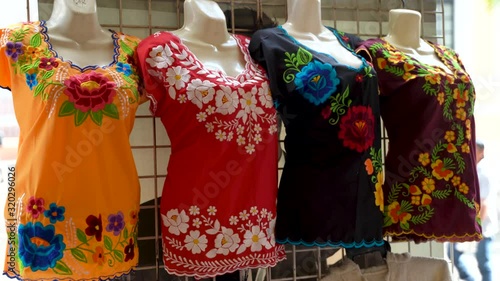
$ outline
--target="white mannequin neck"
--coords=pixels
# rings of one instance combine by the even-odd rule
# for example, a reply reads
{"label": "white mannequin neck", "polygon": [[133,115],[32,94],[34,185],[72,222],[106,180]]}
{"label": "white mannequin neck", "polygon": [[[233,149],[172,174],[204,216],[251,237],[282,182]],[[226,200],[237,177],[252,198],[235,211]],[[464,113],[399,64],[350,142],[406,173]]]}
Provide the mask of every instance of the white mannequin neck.
{"label": "white mannequin neck", "polygon": [[209,0],[186,0],[184,3],[184,25],[179,29],[171,32],[180,38],[193,54],[209,69],[221,71],[230,76],[235,77],[243,72],[245,68],[246,62],[239,46],[234,38],[227,30],[225,15],[216,2]]}
{"label": "white mannequin neck", "polygon": [[59,57],[70,61],[79,66],[97,65],[102,66],[107,65],[112,62],[114,53],[114,43],[110,32],[102,29],[98,21],[96,0],[79,1],[71,0],[54,0],[53,10],[50,18],[46,23],[47,30],[53,50],[57,52]]}
{"label": "white mannequin neck", "polygon": [[409,55],[426,64],[440,67],[450,74],[451,71],[439,58],[436,54],[434,48],[422,39],[421,38],[421,14],[416,11],[405,9],[394,9],[389,12],[388,34],[383,39],[404,53]]}
{"label": "white mannequin neck", "polygon": [[327,28],[322,24],[321,17],[321,0],[287,0],[288,14],[287,20],[281,27],[286,30],[289,35],[302,44],[307,47],[318,52],[330,55],[340,63],[353,67],[358,68],[362,65],[361,59],[345,48],[335,35]]}

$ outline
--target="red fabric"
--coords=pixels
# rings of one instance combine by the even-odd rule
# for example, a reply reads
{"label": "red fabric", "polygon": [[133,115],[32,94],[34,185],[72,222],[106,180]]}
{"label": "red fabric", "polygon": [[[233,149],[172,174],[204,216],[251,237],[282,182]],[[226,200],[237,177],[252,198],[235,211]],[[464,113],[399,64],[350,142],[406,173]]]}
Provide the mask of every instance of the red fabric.
{"label": "red fabric", "polygon": [[245,71],[236,77],[229,77],[220,72],[207,69],[173,33],[159,32],[143,40],[138,48],[140,68],[144,77],[145,87],[151,98],[151,111],[160,118],[168,133],[172,146],[162,198],[161,211],[165,267],[169,273],[203,278],[247,268],[272,266],[285,257],[284,248],[274,243],[274,228],[276,212],[278,144],[276,116],[265,75],[262,69],[252,62],[247,50],[249,40],[245,37],[234,35],[247,63]]}

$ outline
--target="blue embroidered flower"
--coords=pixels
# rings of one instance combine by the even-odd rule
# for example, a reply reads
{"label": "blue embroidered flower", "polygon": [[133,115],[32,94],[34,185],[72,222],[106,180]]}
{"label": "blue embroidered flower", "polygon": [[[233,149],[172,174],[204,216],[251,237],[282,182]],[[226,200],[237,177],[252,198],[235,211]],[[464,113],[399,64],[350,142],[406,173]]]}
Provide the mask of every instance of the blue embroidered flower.
{"label": "blue embroidered flower", "polygon": [[63,242],[63,236],[60,234],[55,235],[55,227],[52,225],[44,226],[39,221],[34,224],[29,222],[25,225],[19,225],[19,254],[23,267],[29,267],[33,271],[43,270],[44,271],[50,268],[54,268],[56,264],[63,256],[63,251],[66,246]]}
{"label": "blue embroidered flower", "polygon": [[130,64],[126,64],[121,62],[118,62],[116,65],[116,70],[121,73],[123,73],[127,76],[129,76],[133,73],[132,72]]}
{"label": "blue embroidered flower", "polygon": [[63,221],[64,219],[65,207],[58,207],[55,203],[51,203],[49,207],[49,209],[45,210],[44,213],[45,217],[49,218],[51,223],[54,224],[58,221]]}
{"label": "blue embroidered flower", "polygon": [[124,217],[123,213],[120,210],[116,215],[112,214],[111,213],[108,217],[108,224],[106,227],[106,231],[111,232],[116,236],[118,236],[125,226]]}
{"label": "blue embroidered flower", "polygon": [[38,86],[38,82],[36,78],[37,74],[36,73],[30,74],[27,73],[25,74],[26,78],[26,82],[30,89],[31,91],[37,84]]}
{"label": "blue embroidered flower", "polygon": [[320,105],[324,102],[335,92],[340,81],[334,68],[329,64],[325,64],[318,61],[312,61],[297,73],[294,82],[299,93],[310,102],[316,105]]}

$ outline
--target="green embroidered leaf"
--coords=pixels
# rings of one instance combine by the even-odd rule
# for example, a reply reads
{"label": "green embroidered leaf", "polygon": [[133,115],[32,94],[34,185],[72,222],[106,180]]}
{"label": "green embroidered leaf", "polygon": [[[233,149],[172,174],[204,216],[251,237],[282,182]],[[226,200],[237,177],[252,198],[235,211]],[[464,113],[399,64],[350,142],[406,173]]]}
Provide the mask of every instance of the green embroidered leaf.
{"label": "green embroidered leaf", "polygon": [[450,158],[444,158],[443,161],[444,165],[443,166],[444,169],[450,170],[454,170],[456,168],[454,163],[452,159]]}
{"label": "green embroidered leaf", "polygon": [[375,52],[380,49],[384,48],[382,43],[376,43],[369,47],[369,51],[370,50],[373,52]]}
{"label": "green embroidered leaf", "polygon": [[126,228],[124,228],[123,233],[123,235],[124,239],[128,239],[129,235],[128,229]]}
{"label": "green embroidered leaf", "polygon": [[404,212],[409,213],[413,212],[413,207],[410,202],[406,201],[407,200],[403,200],[402,199],[401,204],[400,212]]}
{"label": "green embroidered leaf", "polygon": [[81,250],[76,248],[72,248],[71,251],[71,253],[75,259],[76,259],[81,262],[87,263],[87,259],[85,255]]}
{"label": "green embroidered leaf", "polygon": [[116,105],[111,103],[112,104],[107,104],[103,110],[102,111],[103,114],[107,116],[115,119],[119,119],[119,113],[118,109]]}
{"label": "green embroidered leaf", "polygon": [[86,234],[81,229],[77,229],[77,234],[76,232],[77,238],[78,240],[83,243],[88,244],[87,241],[88,241],[87,238]]}
{"label": "green embroidered leaf", "polygon": [[447,87],[445,91],[446,92],[446,96],[443,109],[443,116],[447,118],[449,120],[453,120],[453,116],[452,112],[451,105],[454,99],[453,96],[451,88]]}
{"label": "green embroidered leaf", "polygon": [[49,70],[51,71],[47,71],[43,74],[42,79],[46,80],[53,76],[54,74],[54,70]]}
{"label": "green embroidered leaf", "polygon": [[438,160],[438,153],[442,151],[443,151],[446,146],[447,145],[443,145],[440,140],[434,148],[432,152],[431,159],[432,162],[434,162]]}
{"label": "green embroidered leaf", "polygon": [[23,73],[26,73],[30,70],[35,67],[33,64],[25,64],[21,66],[20,69]]}
{"label": "green embroidered leaf", "polygon": [[70,268],[61,260],[60,260],[58,261],[57,261],[55,266],[53,269],[53,270],[56,274],[65,275],[72,275],[72,272]]}
{"label": "green embroidered leaf", "polygon": [[432,176],[431,172],[427,170],[422,166],[417,166],[411,170],[410,175],[414,176],[416,179],[416,175],[417,177],[418,173],[422,173],[424,175],[428,178],[432,178]]}
{"label": "green embroidered leaf", "polygon": [[430,220],[430,219],[434,214],[434,209],[431,208],[427,210],[422,214],[414,216],[410,219],[411,222],[415,224],[423,224]]}
{"label": "green embroidered leaf", "polygon": [[113,245],[112,247],[112,242],[111,238],[107,237],[109,236],[104,236],[104,245],[107,250],[112,251]]}
{"label": "green embroidered leaf", "polygon": [[79,110],[75,110],[75,114],[74,116],[75,124],[76,126],[80,126],[86,120],[89,115],[89,112],[83,112]]}
{"label": "green embroidered leaf", "polygon": [[90,111],[90,116],[92,120],[96,125],[101,126],[102,124],[103,114],[102,110],[96,112]]}
{"label": "green embroidered leaf", "polygon": [[42,40],[41,35],[40,33],[37,33],[33,35],[30,40],[30,45],[34,47],[39,47],[41,44]]}
{"label": "green embroidered leaf", "polygon": [[451,189],[447,188],[449,189],[443,190],[438,190],[434,191],[431,193],[432,197],[436,198],[437,199],[446,199],[451,193]]}
{"label": "green embroidered leaf", "polygon": [[403,68],[401,68],[394,66],[387,66],[385,69],[386,71],[395,75],[399,77],[401,77],[403,76],[405,72]]}
{"label": "green embroidered leaf", "polygon": [[120,48],[128,55],[132,56],[134,55],[134,51],[126,44],[122,41],[120,41]]}
{"label": "green embroidered leaf", "polygon": [[140,94],[138,90],[136,90],[138,89],[134,87],[132,88],[131,89],[134,95],[135,100],[132,102],[130,103],[133,103],[138,102]]}
{"label": "green embroidered leaf", "polygon": [[123,262],[124,256],[124,255],[121,251],[117,250],[113,250],[115,251],[112,251],[112,254],[117,261],[119,262]]}
{"label": "green embroidered leaf", "polygon": [[47,85],[48,84],[42,83],[40,84],[38,84],[35,88],[33,96],[36,97],[42,93],[45,89]]}
{"label": "green embroidered leaf", "polygon": [[437,90],[433,87],[431,83],[427,81],[423,86],[422,88],[426,94],[432,96],[436,96],[437,94]]}
{"label": "green embroidered leaf", "polygon": [[122,75],[122,77],[127,83],[131,84],[135,84],[135,81],[129,77],[125,75]]}
{"label": "green embroidered leaf", "polygon": [[468,207],[472,209],[475,209],[475,204],[468,199],[468,198],[457,189],[455,189],[455,194],[454,192],[455,197],[456,197],[463,203]]}
{"label": "green embroidered leaf", "polygon": [[388,195],[388,204],[390,204],[396,201],[399,194],[403,186],[399,183],[395,183],[397,184],[393,184],[391,190]]}
{"label": "green embroidered leaf", "polygon": [[466,164],[462,156],[459,152],[455,152],[453,155],[456,161],[457,161],[458,167],[457,174],[463,174],[463,173],[465,169]]}
{"label": "green embroidered leaf", "polygon": [[29,29],[28,27],[27,27],[20,30],[15,31],[11,34],[10,41],[17,42],[22,41],[26,34],[28,33]]}
{"label": "green embroidered leaf", "polygon": [[385,215],[384,218],[384,222],[383,227],[387,227],[393,224],[391,217],[387,215]]}
{"label": "green embroidered leaf", "polygon": [[[68,101],[64,101],[59,111],[58,116],[62,117],[67,116],[69,116],[75,114],[76,110],[73,103],[72,103]],[[78,230],[77,232],[77,237],[78,235]],[[85,237],[85,243],[86,242],[86,238]],[[84,241],[80,240],[80,241],[84,242]],[[83,234],[84,236],[86,235],[84,234]]]}
{"label": "green embroidered leaf", "polygon": [[407,229],[408,231],[410,227],[408,222],[405,223],[401,222],[400,221],[400,226],[402,229],[407,231]]}
{"label": "green embroidered leaf", "polygon": [[312,55],[311,53],[304,49],[305,48],[300,47],[298,50],[297,55],[297,61],[299,65],[305,65],[312,61],[313,56]]}

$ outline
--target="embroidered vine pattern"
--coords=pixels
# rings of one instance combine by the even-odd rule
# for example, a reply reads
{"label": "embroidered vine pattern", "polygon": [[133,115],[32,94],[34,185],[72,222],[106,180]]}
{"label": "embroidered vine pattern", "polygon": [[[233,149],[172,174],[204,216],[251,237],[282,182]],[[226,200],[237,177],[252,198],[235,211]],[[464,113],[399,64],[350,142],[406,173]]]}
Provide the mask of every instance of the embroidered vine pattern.
{"label": "embroidered vine pattern", "polygon": [[328,122],[332,125],[336,125],[340,120],[341,116],[345,115],[347,111],[352,102],[352,100],[348,98],[349,96],[349,87],[347,87],[343,93],[338,93],[337,95],[329,97],[330,103],[330,111],[332,112],[333,116],[334,117],[330,117]]}
{"label": "embroidered vine pattern", "polygon": [[[430,153],[424,151],[418,155],[419,165],[414,165],[409,174],[410,176],[408,183],[401,183],[397,182],[392,185],[386,201],[384,225],[385,227],[398,223],[403,230],[410,230],[410,223],[417,225],[426,223],[433,217],[435,210],[432,206],[432,201],[445,199],[454,196],[461,202],[469,208],[476,209],[477,203],[472,201],[465,196],[469,191],[469,186],[463,182],[461,177],[466,169],[466,165],[463,155],[470,153],[471,129],[471,117],[473,112],[474,98],[474,90],[468,76],[464,74],[459,77],[461,81],[457,83],[455,76],[447,74],[442,68],[428,66],[424,67],[419,66],[419,62],[404,54],[394,49],[389,44],[375,43],[368,49],[374,54],[381,54],[376,63],[380,69],[399,77],[407,81],[422,76],[425,80],[422,89],[425,94],[436,98],[437,102],[442,106],[444,118],[450,121],[452,125],[445,133],[444,137],[435,144]],[[445,51],[441,50],[440,57],[445,61],[445,65],[452,65],[454,70],[462,67]],[[440,189],[435,188],[442,185]],[[452,84],[457,86],[452,88]]]}

